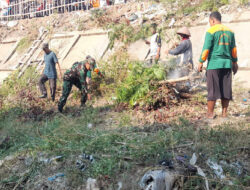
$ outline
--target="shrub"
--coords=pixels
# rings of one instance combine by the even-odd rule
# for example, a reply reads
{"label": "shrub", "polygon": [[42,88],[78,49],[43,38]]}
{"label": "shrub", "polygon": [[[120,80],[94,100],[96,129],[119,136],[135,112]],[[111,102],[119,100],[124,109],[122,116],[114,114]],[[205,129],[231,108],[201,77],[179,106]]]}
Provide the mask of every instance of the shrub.
{"label": "shrub", "polygon": [[129,103],[132,107],[133,106],[140,102],[145,101],[145,98],[149,91],[154,90],[154,86],[150,83],[153,81],[157,81],[165,79],[166,75],[165,69],[159,65],[155,65],[151,68],[147,68],[143,67],[141,63],[137,62],[130,64],[129,73],[127,77],[117,90],[117,99],[118,103],[125,102]]}

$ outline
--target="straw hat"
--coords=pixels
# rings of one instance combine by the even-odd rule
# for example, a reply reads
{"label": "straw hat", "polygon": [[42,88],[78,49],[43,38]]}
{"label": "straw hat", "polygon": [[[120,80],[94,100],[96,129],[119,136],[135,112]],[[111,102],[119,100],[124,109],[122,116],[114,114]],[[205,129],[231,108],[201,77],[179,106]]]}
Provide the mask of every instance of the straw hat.
{"label": "straw hat", "polygon": [[185,34],[183,35],[191,36],[191,34],[187,27],[184,27],[180,28],[177,32],[177,34]]}

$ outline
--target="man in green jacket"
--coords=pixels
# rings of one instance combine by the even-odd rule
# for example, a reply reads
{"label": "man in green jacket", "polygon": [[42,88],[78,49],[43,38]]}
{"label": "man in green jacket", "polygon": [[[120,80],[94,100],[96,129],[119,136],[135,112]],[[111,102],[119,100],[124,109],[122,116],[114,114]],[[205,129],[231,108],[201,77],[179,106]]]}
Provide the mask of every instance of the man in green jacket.
{"label": "man in green jacket", "polygon": [[63,90],[62,95],[59,101],[58,106],[58,111],[61,112],[62,112],[63,108],[66,103],[68,97],[71,91],[73,85],[75,85],[81,92],[81,106],[84,106],[87,100],[87,96],[88,90],[86,78],[87,78],[88,72],[93,70],[97,73],[97,69],[95,67],[96,64],[94,59],[93,58],[89,56],[85,61],[79,62],[74,63],[72,67],[64,73],[63,80]]}
{"label": "man in green jacket", "polygon": [[227,118],[227,110],[229,105],[229,101],[232,100],[232,69],[234,74],[236,74],[238,69],[237,60],[237,52],[234,33],[227,27],[221,24],[221,14],[218,12],[212,12],[210,15],[209,21],[211,28],[207,31],[203,48],[202,53],[200,57],[198,69],[201,73],[203,64],[208,59],[207,68],[207,74],[206,72],[207,80],[207,87],[208,95],[207,100],[208,100],[207,104],[208,110],[207,114],[207,118],[215,118],[214,111],[215,104],[217,99],[221,99],[222,111],[222,116]]}

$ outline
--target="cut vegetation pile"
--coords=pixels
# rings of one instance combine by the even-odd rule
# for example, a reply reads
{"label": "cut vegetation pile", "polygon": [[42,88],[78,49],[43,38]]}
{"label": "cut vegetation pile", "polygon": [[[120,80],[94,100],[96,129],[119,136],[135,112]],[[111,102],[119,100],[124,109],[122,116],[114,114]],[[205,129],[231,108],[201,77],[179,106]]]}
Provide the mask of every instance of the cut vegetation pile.
{"label": "cut vegetation pile", "polygon": [[166,78],[166,74],[165,69],[158,65],[154,65],[154,66],[150,68],[147,68],[143,67],[141,63],[132,63],[130,66],[129,72],[127,77],[126,78],[117,90],[117,99],[119,103],[122,102],[126,102],[130,104],[131,106],[135,106],[137,104],[144,104],[151,101],[150,99],[146,99],[148,93],[157,89],[155,87],[152,83],[154,81],[158,81],[162,80]]}
{"label": "cut vegetation pile", "polygon": [[[97,25],[109,29],[110,49],[115,52],[110,56],[108,61],[98,61],[98,65],[105,78],[93,74],[93,100],[88,101],[85,108],[79,108],[80,102],[80,92],[74,88],[68,99],[63,114],[57,112],[57,105],[61,92],[62,83],[59,79],[57,85],[56,100],[53,104],[50,99],[39,99],[40,92],[37,87],[38,75],[33,67],[28,68],[22,77],[18,79],[18,73],[13,73],[0,88],[0,189],[8,190],[23,189],[32,189],[36,190],[47,189],[59,190],[64,189],[70,190],[85,189],[88,179],[93,178],[97,180],[97,186],[104,190],[117,189],[122,185],[121,190],[140,190],[139,183],[141,178],[147,171],[157,169],[164,171],[181,171],[175,185],[179,185],[180,189],[192,189],[207,190],[205,183],[207,179],[209,189],[236,190],[246,190],[250,185],[249,141],[250,135],[250,109],[249,104],[250,95],[244,90],[237,92],[236,98],[230,108],[231,120],[211,125],[210,121],[202,120],[206,112],[206,92],[201,88],[194,94],[187,93],[186,89],[172,83],[160,82],[170,78],[170,71],[176,70],[175,59],[149,67],[145,63],[130,60],[127,51],[128,44],[150,36],[150,23],[157,22],[162,33],[167,31],[171,18],[176,18],[176,22],[180,24],[180,18],[196,17],[199,10],[215,10],[219,6],[229,3],[225,0],[205,1],[162,1],[160,8],[171,6],[164,16],[157,15],[158,11],[154,5],[149,4],[144,10],[151,10],[148,15],[156,14],[152,19],[146,19],[142,17],[132,24],[127,20],[139,8],[132,3],[127,6],[117,6],[102,10],[98,9],[78,15],[73,12],[65,19],[64,15],[52,15],[59,21],[54,25],[52,21],[48,24],[51,36],[58,29],[73,30],[73,26],[77,25],[78,30],[84,30]],[[189,162],[193,155],[197,156],[196,164],[205,173],[202,177],[196,170],[190,173],[187,169]],[[31,41],[26,37],[19,42],[17,51],[21,52],[30,46]],[[217,173],[208,163],[218,164],[222,168],[223,180]],[[136,4],[141,6],[145,1]],[[74,24],[75,16],[78,23]],[[242,103],[243,99],[248,101]]]}

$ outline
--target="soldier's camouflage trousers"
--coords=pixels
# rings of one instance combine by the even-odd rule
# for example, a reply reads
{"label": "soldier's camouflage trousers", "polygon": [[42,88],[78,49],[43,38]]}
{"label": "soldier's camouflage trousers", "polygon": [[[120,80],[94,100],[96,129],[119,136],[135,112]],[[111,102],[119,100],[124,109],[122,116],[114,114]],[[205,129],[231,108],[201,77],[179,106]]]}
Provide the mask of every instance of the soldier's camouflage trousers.
{"label": "soldier's camouflage trousers", "polygon": [[61,96],[58,104],[58,108],[60,108],[62,110],[64,106],[66,103],[68,97],[71,91],[73,85],[75,85],[81,92],[81,106],[85,105],[85,104],[87,100],[87,94],[85,90],[87,88],[84,86],[82,86],[79,79],[75,79],[73,80],[64,80],[63,83],[63,89],[62,96]]}

